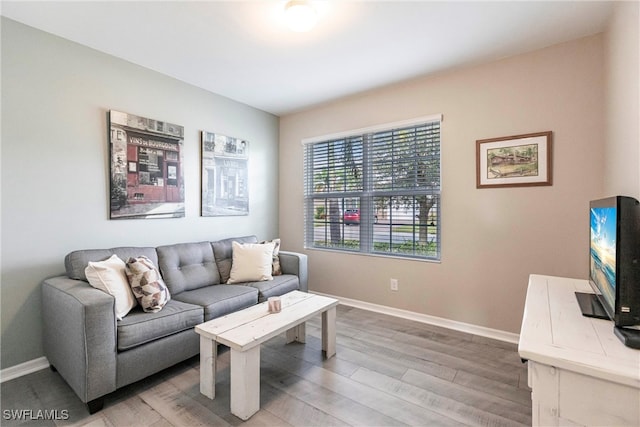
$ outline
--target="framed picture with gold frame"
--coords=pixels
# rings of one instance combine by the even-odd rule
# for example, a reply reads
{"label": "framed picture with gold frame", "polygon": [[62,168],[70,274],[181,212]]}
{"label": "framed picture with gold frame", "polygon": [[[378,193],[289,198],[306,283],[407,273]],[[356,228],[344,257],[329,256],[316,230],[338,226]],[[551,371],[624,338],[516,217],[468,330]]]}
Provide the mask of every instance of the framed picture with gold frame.
{"label": "framed picture with gold frame", "polygon": [[478,140],[476,142],[476,165],[477,173],[476,188],[516,187],[531,186],[552,186],[552,131]]}

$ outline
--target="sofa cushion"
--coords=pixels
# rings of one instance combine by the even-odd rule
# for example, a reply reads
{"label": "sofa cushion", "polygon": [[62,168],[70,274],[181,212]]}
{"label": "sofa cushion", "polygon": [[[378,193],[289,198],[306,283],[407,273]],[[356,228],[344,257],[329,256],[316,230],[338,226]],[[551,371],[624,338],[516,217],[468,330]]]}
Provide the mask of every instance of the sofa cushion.
{"label": "sofa cushion", "polygon": [[257,243],[258,241],[256,236],[246,236],[242,237],[232,238],[220,240],[215,242],[210,242],[213,249],[215,260],[220,276],[220,283],[226,283],[230,276],[232,261],[232,242],[247,243]]}
{"label": "sofa cushion", "polygon": [[156,266],[146,257],[142,256],[135,258],[131,258],[127,261],[125,271],[129,281],[132,290],[138,302],[145,312],[156,312],[161,310],[171,298],[170,294]]}
{"label": "sofa cushion", "polygon": [[192,328],[204,321],[203,311],[202,307],[175,300],[170,300],[161,311],[154,313],[146,313],[139,306],[134,309],[125,317],[120,321],[117,322],[117,347],[119,351],[127,350],[152,341]]}
{"label": "sofa cushion", "polygon": [[157,247],[158,259],[158,264],[165,282],[173,297],[182,292],[197,289],[206,286],[220,284],[220,278],[213,254],[213,250],[209,242],[197,242],[195,243],[185,243],[162,246]]}
{"label": "sofa cushion", "polygon": [[116,319],[121,320],[132,309],[137,305],[136,299],[133,294],[125,272],[126,265],[117,255],[113,255],[105,261],[89,261],[85,270],[85,274],[90,285],[95,288],[99,289],[113,296],[115,300],[115,309]]}
{"label": "sofa cushion", "polygon": [[280,296],[295,290],[299,290],[299,280],[298,276],[286,274],[274,277],[271,281],[246,282],[245,285],[258,289],[259,293],[259,302],[266,301],[269,297],[276,296]]}
{"label": "sofa cushion", "polygon": [[151,260],[157,266],[158,260],[155,248],[149,247],[117,247],[109,249],[96,249],[80,250],[74,251],[66,255],[65,260],[65,267],[67,276],[72,279],[79,280],[88,281],[85,272],[87,266],[89,261],[103,261],[115,254],[122,260],[125,261],[132,257],[145,256]]}
{"label": "sofa cushion", "polygon": [[207,321],[257,304],[258,300],[258,291],[256,288],[242,285],[217,285],[184,292],[174,298],[187,303],[202,306],[204,309],[204,320]]}
{"label": "sofa cushion", "polygon": [[258,281],[273,280],[272,271],[272,262],[275,243],[256,244],[232,242],[233,253],[232,254],[232,265],[229,278],[227,282],[229,284],[253,281]]}

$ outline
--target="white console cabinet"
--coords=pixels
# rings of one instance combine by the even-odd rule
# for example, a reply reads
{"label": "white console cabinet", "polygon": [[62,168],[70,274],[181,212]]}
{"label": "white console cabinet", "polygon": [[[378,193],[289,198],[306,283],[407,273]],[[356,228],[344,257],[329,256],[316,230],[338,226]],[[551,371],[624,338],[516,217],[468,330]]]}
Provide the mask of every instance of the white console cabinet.
{"label": "white console cabinet", "polygon": [[626,347],[614,334],[612,321],[583,317],[575,296],[575,292],[592,292],[587,280],[535,275],[530,275],[518,350],[521,357],[528,360],[528,383],[532,390],[532,421],[535,426],[640,426],[640,351]]}

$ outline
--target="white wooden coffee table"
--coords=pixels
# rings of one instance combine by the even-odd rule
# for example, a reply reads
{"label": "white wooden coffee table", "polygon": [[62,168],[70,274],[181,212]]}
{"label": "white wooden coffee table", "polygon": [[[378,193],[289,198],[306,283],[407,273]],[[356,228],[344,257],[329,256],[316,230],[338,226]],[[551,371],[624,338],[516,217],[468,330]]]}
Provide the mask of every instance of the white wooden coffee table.
{"label": "white wooden coffee table", "polygon": [[266,302],[248,308],[195,326],[195,330],[200,336],[200,392],[211,399],[215,399],[215,384],[217,349],[218,342],[230,347],[230,370],[231,388],[230,399],[231,413],[244,420],[248,419],[260,409],[260,344],[281,333],[286,332],[287,343],[294,341],[305,343],[305,321],[318,314],[322,313],[322,348],[326,358],[332,357],[336,351],[336,308],[338,300],[318,295],[297,291],[293,291],[281,297],[282,310],[278,313],[269,314]]}

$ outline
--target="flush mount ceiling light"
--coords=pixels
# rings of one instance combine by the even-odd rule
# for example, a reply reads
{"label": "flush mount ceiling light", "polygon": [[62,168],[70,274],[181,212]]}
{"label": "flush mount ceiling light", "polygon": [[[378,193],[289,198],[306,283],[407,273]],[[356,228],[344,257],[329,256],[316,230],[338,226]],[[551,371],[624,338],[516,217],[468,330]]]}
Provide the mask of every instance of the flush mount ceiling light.
{"label": "flush mount ceiling light", "polygon": [[285,14],[287,25],[292,31],[299,32],[306,32],[312,29],[317,22],[318,18],[316,10],[310,2],[306,0],[289,0],[285,6]]}

